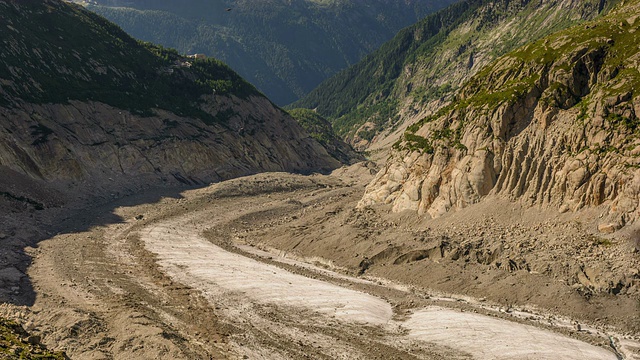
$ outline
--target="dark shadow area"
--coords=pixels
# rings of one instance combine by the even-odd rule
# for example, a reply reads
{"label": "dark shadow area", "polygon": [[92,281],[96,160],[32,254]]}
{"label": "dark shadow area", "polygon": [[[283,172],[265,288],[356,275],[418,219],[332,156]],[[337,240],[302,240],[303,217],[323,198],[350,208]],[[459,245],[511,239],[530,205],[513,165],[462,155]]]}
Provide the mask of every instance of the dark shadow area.
{"label": "dark shadow area", "polygon": [[[97,227],[118,224],[133,219],[124,219],[115,213],[116,208],[158,203],[165,198],[182,199],[181,192],[206,187],[219,181],[206,181],[179,174],[170,174],[162,180],[158,178],[146,179],[139,178],[117,179],[107,188],[79,184],[66,186],[55,185],[51,182],[37,180],[0,165],[0,303],[8,303],[21,306],[33,306],[36,299],[36,292],[27,272],[33,261],[33,255],[41,242],[59,235],[83,233]],[[303,175],[315,173],[327,174],[331,172],[328,168],[320,171],[293,172]],[[255,172],[248,171],[234,178],[255,175]]]}
{"label": "dark shadow area", "polygon": [[[147,188],[140,192],[113,199],[101,197],[64,203],[55,201],[57,196],[61,198],[63,194],[51,189],[40,194],[32,188],[29,195],[15,184],[9,189],[0,181],[0,240],[0,302],[23,306],[33,306],[36,299],[36,292],[27,272],[33,261],[31,253],[41,242],[59,235],[81,233],[96,227],[122,223],[127,221],[114,213],[116,208],[156,203],[165,198],[181,199],[183,191],[206,186],[168,185]],[[110,193],[101,189],[98,193]],[[54,197],[45,197],[53,193]]]}
{"label": "dark shadow area", "polygon": [[630,239],[633,247],[632,250],[635,254],[640,254],[640,229],[635,229],[635,230],[631,232],[631,236]]}

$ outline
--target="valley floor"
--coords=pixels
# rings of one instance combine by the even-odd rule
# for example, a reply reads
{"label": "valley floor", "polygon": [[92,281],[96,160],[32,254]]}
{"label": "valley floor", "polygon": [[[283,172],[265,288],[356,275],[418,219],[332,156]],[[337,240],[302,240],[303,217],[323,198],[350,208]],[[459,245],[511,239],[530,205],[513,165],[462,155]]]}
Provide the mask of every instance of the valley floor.
{"label": "valley floor", "polygon": [[[527,210],[498,198],[491,208],[479,207],[431,221],[412,214],[387,215],[384,209],[354,209],[372,172],[366,163],[338,170],[331,176],[303,176],[279,173],[251,176],[159,198],[157,193],[125,199],[118,206],[96,207],[78,216],[78,230],[87,228],[87,222],[103,225],[59,234],[28,250],[34,261],[28,272],[36,297],[33,306],[2,305],[0,314],[20,320],[29,331],[42,336],[43,342],[52,349],[65,350],[73,359],[206,359],[210,358],[415,359],[520,358],[543,359],[640,359],[640,296],[632,285],[617,295],[598,292],[594,284],[575,283],[574,266],[591,269],[589,273],[604,272],[596,264],[624,273],[618,262],[623,260],[629,270],[636,265],[623,242],[608,243],[603,251],[570,215],[552,217],[540,210]],[[495,239],[501,244],[480,241],[478,237]],[[607,263],[600,258],[600,251],[606,252]],[[590,253],[579,241],[588,241]],[[547,245],[534,244],[537,237]]]}

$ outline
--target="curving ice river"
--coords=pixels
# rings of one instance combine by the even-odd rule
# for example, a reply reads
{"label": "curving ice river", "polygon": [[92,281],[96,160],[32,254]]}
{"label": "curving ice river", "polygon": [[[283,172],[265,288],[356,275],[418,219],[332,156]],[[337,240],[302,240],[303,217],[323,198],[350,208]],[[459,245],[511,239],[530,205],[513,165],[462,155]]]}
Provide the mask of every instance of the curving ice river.
{"label": "curving ice river", "polygon": [[477,359],[543,359],[594,360],[617,359],[616,355],[606,349],[588,344],[566,336],[532,326],[487,316],[438,307],[429,307],[415,311],[405,321],[393,320],[392,306],[385,300],[365,293],[323,281],[294,274],[284,269],[224,250],[205,239],[197,228],[193,217],[185,215],[149,225],[140,234],[146,249],[157,255],[157,262],[163,271],[177,282],[198,289],[214,303],[225,297],[245,298],[249,301],[266,306],[276,306],[282,309],[295,309],[301,313],[310,313],[355,326],[377,326],[388,332],[404,329],[401,336],[408,341],[444,346]]}

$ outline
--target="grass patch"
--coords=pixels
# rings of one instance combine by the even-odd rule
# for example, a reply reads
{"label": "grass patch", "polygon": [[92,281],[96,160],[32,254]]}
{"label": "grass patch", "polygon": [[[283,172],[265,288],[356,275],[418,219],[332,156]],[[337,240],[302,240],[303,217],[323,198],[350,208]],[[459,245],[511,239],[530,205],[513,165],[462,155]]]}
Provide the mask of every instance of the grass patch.
{"label": "grass patch", "polygon": [[20,325],[12,321],[0,317],[0,358],[6,359],[51,360],[64,360],[69,358],[62,352],[52,352],[48,350],[40,344],[38,339],[30,336]]}

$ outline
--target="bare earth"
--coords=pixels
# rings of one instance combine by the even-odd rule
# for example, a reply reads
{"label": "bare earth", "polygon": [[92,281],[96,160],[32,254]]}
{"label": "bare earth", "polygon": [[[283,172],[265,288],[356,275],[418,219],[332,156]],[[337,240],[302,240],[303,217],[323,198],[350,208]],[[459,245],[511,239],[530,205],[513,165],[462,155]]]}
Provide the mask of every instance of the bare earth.
{"label": "bare earth", "polygon": [[[208,226],[215,226],[216,215],[220,215],[219,208],[215,208],[210,212],[200,212],[199,216],[189,214],[150,226],[143,231],[142,239],[149,250],[158,256],[162,269],[176,281],[202,291],[214,305],[237,296],[263,306],[274,306],[292,314],[299,312],[303,314],[298,321],[307,321],[311,318],[315,324],[326,323],[328,317],[337,321],[336,325],[351,323],[366,325],[380,325],[391,334],[397,333],[394,329],[406,328],[409,332],[408,338],[415,340],[441,344],[479,358],[511,359],[533,357],[540,359],[616,359],[615,355],[607,350],[537,328],[487,316],[435,307],[417,310],[407,321],[392,321],[393,312],[390,303],[368,294],[289,272],[274,265],[268,264],[227,251],[211,243],[199,235],[198,226],[204,219]],[[334,347],[328,355],[338,358],[368,357],[345,344]],[[267,358],[287,358],[288,354],[272,353],[263,348],[250,349],[239,347],[237,351],[246,355],[260,355]],[[299,341],[314,335],[303,332],[288,332],[277,328],[277,324],[272,324],[274,331],[273,336],[289,337]],[[238,318],[237,312],[245,307],[236,303],[226,310],[228,319]],[[393,346],[401,338],[396,334],[396,339],[388,339]],[[308,312],[320,312],[320,316]],[[245,215],[255,210],[244,211]]]}
{"label": "bare earth", "polygon": [[[528,212],[504,200],[495,199],[500,211],[480,208],[433,221],[410,214],[388,215],[384,209],[354,209],[371,171],[361,164],[337,171],[333,176],[302,176],[278,173],[242,178],[161,198],[156,194],[121,200],[121,206],[96,207],[77,217],[78,230],[59,234],[27,250],[34,260],[28,272],[37,298],[32,307],[1,306],[1,314],[19,319],[50,348],[66,351],[73,359],[192,359],[227,358],[306,359],[617,359],[639,359],[639,296],[630,289],[619,295],[603,294],[578,286],[572,271],[576,256],[563,255],[563,245],[589,233],[577,224],[583,218],[551,218],[542,210]],[[482,232],[490,235],[504,227],[512,236],[502,238],[502,250],[490,261],[466,261],[462,251],[455,260],[446,257],[453,246],[461,247]],[[636,266],[623,240],[615,241],[602,250],[614,269],[620,256],[631,270]],[[525,266],[503,266],[501,258],[512,252],[537,254]],[[542,229],[547,243],[554,245],[547,253],[530,244],[517,247]],[[553,254],[564,270],[545,271],[542,267]],[[595,269],[598,254],[578,260]],[[521,264],[515,256],[509,255],[516,265]]]}

